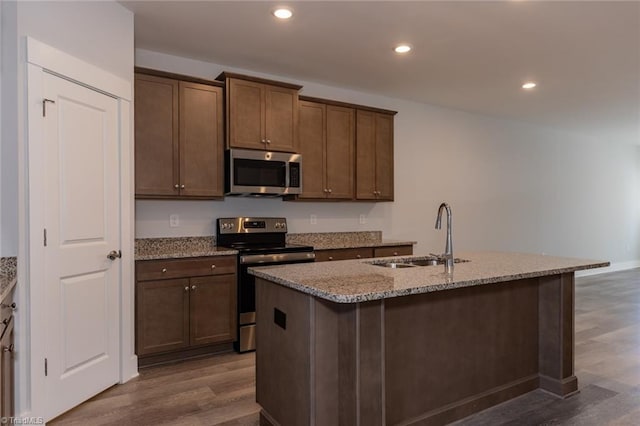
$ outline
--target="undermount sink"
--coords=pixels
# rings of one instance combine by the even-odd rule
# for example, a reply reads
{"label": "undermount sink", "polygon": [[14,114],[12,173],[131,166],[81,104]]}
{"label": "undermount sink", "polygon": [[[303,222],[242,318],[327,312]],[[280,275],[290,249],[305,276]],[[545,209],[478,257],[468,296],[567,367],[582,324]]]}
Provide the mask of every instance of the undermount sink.
{"label": "undermount sink", "polygon": [[386,262],[382,263],[374,263],[374,265],[378,266],[382,266],[390,268],[408,268],[413,267],[418,265],[416,265],[407,263],[389,262]]}
{"label": "undermount sink", "polygon": [[[373,265],[390,268],[406,268],[422,266],[431,266],[440,265],[444,264],[445,260],[441,258],[431,257],[427,257],[425,258],[408,259],[389,261],[374,261],[369,263]],[[457,258],[455,258],[453,263],[462,263],[469,262],[469,260]]]}

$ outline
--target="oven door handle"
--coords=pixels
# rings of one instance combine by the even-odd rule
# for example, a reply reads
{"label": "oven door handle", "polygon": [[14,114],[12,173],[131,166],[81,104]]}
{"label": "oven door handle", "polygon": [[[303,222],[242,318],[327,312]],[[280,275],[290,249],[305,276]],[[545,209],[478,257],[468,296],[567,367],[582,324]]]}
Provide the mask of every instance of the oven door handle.
{"label": "oven door handle", "polygon": [[294,252],[292,253],[277,253],[267,254],[245,255],[240,256],[240,264],[263,264],[287,262],[300,261],[313,261],[315,258],[315,252]]}

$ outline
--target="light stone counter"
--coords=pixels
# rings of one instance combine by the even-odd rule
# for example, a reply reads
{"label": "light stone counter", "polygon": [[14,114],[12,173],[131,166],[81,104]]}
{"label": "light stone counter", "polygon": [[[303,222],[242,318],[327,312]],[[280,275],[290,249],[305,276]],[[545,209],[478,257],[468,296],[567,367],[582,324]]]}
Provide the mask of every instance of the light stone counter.
{"label": "light stone counter", "polygon": [[373,265],[382,261],[401,262],[408,259],[425,259],[425,256],[413,256],[378,259],[323,262],[252,268],[248,271],[256,276],[308,294],[339,303],[354,303],[436,291],[545,276],[609,266],[609,262],[603,261],[567,258],[530,254],[490,252],[462,252],[455,256],[470,261],[456,264],[452,275],[445,274],[443,265],[413,267],[394,269]]}
{"label": "light stone counter", "polygon": [[0,260],[0,301],[4,299],[10,292],[16,284],[17,280],[16,274],[17,262],[17,257],[2,257]]}
{"label": "light stone counter", "polygon": [[313,246],[315,250],[341,249],[352,248],[379,247],[390,246],[413,245],[418,243],[415,241],[411,241],[382,239],[382,231],[357,231],[353,232],[338,232],[316,233],[309,233],[287,234],[287,242],[291,244],[301,244]]}
{"label": "light stone counter", "polygon": [[136,239],[135,244],[135,260],[148,260],[195,257],[235,255],[239,252],[228,248],[216,246],[215,237],[178,237],[176,238],[156,238]]}

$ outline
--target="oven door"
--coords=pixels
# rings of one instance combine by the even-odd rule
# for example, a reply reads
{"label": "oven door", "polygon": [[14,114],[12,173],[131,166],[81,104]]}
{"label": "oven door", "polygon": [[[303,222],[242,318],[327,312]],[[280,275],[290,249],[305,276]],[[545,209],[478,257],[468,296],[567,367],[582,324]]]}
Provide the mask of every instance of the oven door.
{"label": "oven door", "polygon": [[[248,273],[250,267],[279,265],[297,263],[314,262],[315,257],[313,252],[299,253],[300,259],[296,260],[292,260],[269,262],[242,263],[242,259],[239,263],[238,274],[238,341],[234,343],[235,350],[242,353],[255,350],[255,331],[256,323],[255,300],[255,276]],[[245,258],[252,256],[244,256]]]}

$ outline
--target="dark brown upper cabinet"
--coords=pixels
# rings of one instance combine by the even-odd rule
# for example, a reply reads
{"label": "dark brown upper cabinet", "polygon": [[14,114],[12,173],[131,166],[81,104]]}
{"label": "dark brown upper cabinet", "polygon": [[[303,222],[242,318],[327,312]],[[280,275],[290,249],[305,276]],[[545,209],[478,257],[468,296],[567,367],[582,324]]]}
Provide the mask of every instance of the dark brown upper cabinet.
{"label": "dark brown upper cabinet", "polygon": [[394,129],[394,112],[381,112],[358,109],[356,115],[356,199],[361,200],[384,201],[393,201],[394,197],[394,143],[393,139]]}
{"label": "dark brown upper cabinet", "polygon": [[298,93],[302,86],[228,73],[224,73],[217,77],[226,83],[226,100],[227,148],[239,148],[289,152],[298,152],[297,128],[298,124]]}
{"label": "dark brown upper cabinet", "polygon": [[299,145],[303,160],[303,192],[297,198],[302,199],[321,199],[350,200],[354,198],[354,162],[355,140],[355,109],[347,107],[333,105],[315,101],[300,100],[299,109]]}
{"label": "dark brown upper cabinet", "polygon": [[224,163],[223,90],[219,83],[181,80],[167,73],[157,72],[151,74],[136,72],[135,79],[135,192],[137,198],[209,199],[222,197],[224,188]]}

